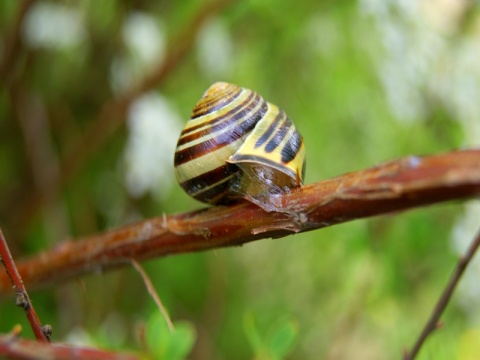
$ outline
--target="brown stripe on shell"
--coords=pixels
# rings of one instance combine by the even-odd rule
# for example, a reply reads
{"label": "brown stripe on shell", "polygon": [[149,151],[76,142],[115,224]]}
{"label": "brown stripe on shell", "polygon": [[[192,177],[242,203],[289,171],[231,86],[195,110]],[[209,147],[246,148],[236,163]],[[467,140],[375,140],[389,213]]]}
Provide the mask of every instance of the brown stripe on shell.
{"label": "brown stripe on shell", "polygon": [[268,154],[269,153],[273,152],[280,144],[285,138],[288,133],[289,129],[293,126],[292,122],[286,117],[285,118],[284,116],[283,121],[279,127],[278,127],[276,132],[273,136],[268,142],[265,146],[265,150]]}
{"label": "brown stripe on shell", "polygon": [[235,100],[242,92],[242,88],[235,85],[228,84],[222,85],[226,83],[216,83],[211,86],[205,93],[204,95],[196,105],[192,111],[191,118],[192,119],[211,113],[219,108],[220,108]]}
{"label": "brown stripe on shell", "polygon": [[280,153],[281,153],[281,161],[286,164],[293,160],[296,156],[303,143],[303,139],[299,133],[297,132],[299,131],[294,131],[289,138],[288,141],[282,149]]}
{"label": "brown stripe on shell", "polygon": [[230,185],[228,181],[221,184],[223,186],[217,186],[206,191],[197,196],[193,195],[194,198],[198,200],[206,203],[215,204],[219,203],[226,204],[232,202],[228,197],[229,189]]}
{"label": "brown stripe on shell", "polygon": [[[177,144],[177,146],[183,145],[187,143],[207,135],[211,134],[213,132],[221,130],[228,126],[232,124],[232,120],[236,118],[238,122],[238,113],[243,114],[244,112],[253,110],[256,106],[260,98],[256,93],[252,92],[247,99],[236,107],[230,110],[223,115],[204,122],[200,124],[188,129],[188,131],[183,132]],[[199,128],[203,128],[206,127],[204,130],[201,130],[189,135],[188,134]]]}
{"label": "brown stripe on shell", "polygon": [[[266,102],[263,102],[262,107],[255,113],[237,126],[234,131],[221,133],[207,141],[176,151],[174,161],[175,166],[180,165],[204,155],[207,153],[215,151],[234,142],[252,131],[257,123],[264,115],[268,106]],[[228,124],[230,125],[235,122],[236,122],[244,116],[244,110],[236,114],[229,120]],[[225,127],[222,124],[221,129]],[[181,143],[179,140],[179,146]]]}
{"label": "brown stripe on shell", "polygon": [[215,169],[192,178],[181,183],[180,185],[185,189],[193,196],[198,192],[213,185],[230,176],[234,174],[235,170],[239,171],[233,166],[227,163]]}
{"label": "brown stripe on shell", "polygon": [[[220,201],[226,204],[229,200],[225,201],[225,197],[229,191],[231,184],[231,179],[235,176],[235,172],[239,169],[234,165],[226,163],[228,165],[223,166],[184,182],[181,185],[191,196],[200,201],[214,204]],[[223,171],[227,172],[222,176]]]}
{"label": "brown stripe on shell", "polygon": [[264,144],[270,137],[278,126],[281,120],[282,122],[286,114],[281,110],[278,113],[275,118],[264,133],[260,137],[255,144],[254,148],[258,148]]}

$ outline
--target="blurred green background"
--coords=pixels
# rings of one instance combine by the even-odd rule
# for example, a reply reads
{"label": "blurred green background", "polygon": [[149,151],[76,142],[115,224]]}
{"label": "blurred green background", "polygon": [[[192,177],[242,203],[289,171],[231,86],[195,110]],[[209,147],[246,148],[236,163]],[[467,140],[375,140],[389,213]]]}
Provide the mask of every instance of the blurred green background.
{"label": "blurred green background", "polygon": [[[480,144],[480,7],[478,1],[456,0],[404,1],[388,0],[279,2],[268,0],[217,2],[189,1],[92,1],[0,1],[0,224],[16,258],[33,254],[71,238],[77,238],[150,217],[193,210],[204,207],[184,194],[173,178],[173,153],[176,140],[196,101],[213,81],[225,80],[254,90],[286,111],[304,137],[307,151],[307,184],[411,154],[432,154]],[[480,224],[479,202],[446,204],[355,222],[276,240],[262,240],[240,247],[150,260],[144,264],[171,316],[195,342],[193,346],[184,345],[187,359],[289,358],[294,359],[400,359],[403,349],[413,345],[455,264]],[[131,267],[30,292],[42,322],[54,325],[53,340],[119,349],[142,349],[137,334],[158,312],[139,275]],[[480,357],[480,264],[473,263],[443,317],[444,327],[428,339],[418,359],[476,359]],[[23,324],[25,337],[32,336],[22,313],[8,296],[0,302],[0,333],[8,333],[17,322]],[[167,339],[157,346],[178,346]],[[162,73],[149,83],[143,79]]]}

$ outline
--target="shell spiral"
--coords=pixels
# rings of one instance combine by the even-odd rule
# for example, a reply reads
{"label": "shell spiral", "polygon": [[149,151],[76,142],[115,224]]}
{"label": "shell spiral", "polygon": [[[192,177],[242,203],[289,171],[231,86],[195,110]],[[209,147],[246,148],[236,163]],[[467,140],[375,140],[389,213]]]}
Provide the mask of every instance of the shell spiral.
{"label": "shell spiral", "polygon": [[200,201],[212,204],[227,204],[243,198],[255,203],[268,211],[274,211],[277,205],[273,200],[280,195],[302,185],[305,171],[305,149],[302,137],[286,114],[276,106],[267,102],[255,92],[232,84],[219,82],[212,85],[204,94],[194,108],[190,119],[183,130],[178,141],[174,161],[175,171],[178,182],[189,195]]}

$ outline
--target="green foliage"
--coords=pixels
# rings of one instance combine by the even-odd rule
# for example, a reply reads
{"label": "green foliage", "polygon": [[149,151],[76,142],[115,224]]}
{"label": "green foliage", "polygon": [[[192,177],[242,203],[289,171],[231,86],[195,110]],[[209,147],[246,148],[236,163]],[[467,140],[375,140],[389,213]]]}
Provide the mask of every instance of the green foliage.
{"label": "green foliage", "polygon": [[164,360],[179,360],[187,358],[195,341],[195,331],[193,325],[187,322],[178,322],[174,323],[175,329],[170,331],[166,322],[159,312],[153,313],[148,321],[146,329],[146,342],[149,352],[153,359]]}
{"label": "green foliage", "polygon": [[292,350],[299,331],[297,322],[288,318],[284,318],[279,320],[269,328],[263,336],[258,328],[253,313],[247,312],[244,316],[244,330],[250,345],[253,350],[256,359],[261,360],[277,360],[284,359]]}
{"label": "green foliage", "polygon": [[477,358],[480,353],[480,345],[478,341],[480,334],[480,330],[477,326],[476,328],[472,328],[462,333],[459,342],[459,349],[456,358],[464,360],[473,360]]}
{"label": "green foliage", "polygon": [[[0,84],[0,223],[16,259],[46,250],[63,241],[103,231],[142,219],[197,209],[205,206],[189,198],[174,181],[172,161],[174,142],[196,101],[213,81],[229,81],[254,90],[286,111],[304,137],[307,155],[306,184],[411,154],[432,154],[478,144],[480,117],[480,81],[478,24],[479,2],[432,2],[370,1],[298,1],[285,4],[270,0],[233,1],[221,10],[212,9],[201,25],[185,28],[204,8],[206,1],[194,0],[173,2],[90,0],[79,2],[33,2],[25,21],[44,4],[50,6],[38,30],[27,34],[28,26],[20,26],[18,51]],[[99,274],[30,293],[42,321],[54,325],[54,341],[68,340],[79,329],[92,336],[92,344],[137,349],[136,324],[148,318],[147,343],[152,357],[168,359],[194,358],[239,360],[249,358],[349,359],[370,360],[401,357],[403,349],[412,345],[460,254],[453,233],[463,233],[467,243],[471,232],[457,221],[465,216],[462,204],[456,203],[352,222],[281,239],[256,241],[246,246],[152,260],[145,267],[173,319],[189,319],[171,334],[158,314],[150,316],[153,303],[138,275],[129,269]],[[137,195],[127,186],[126,144],[145,144],[144,138],[133,138],[131,108],[108,112],[109,106],[119,100],[191,40],[192,45],[183,57],[173,58],[165,77],[150,87],[147,95],[169,105],[156,112],[153,123],[165,135],[133,160],[139,180],[153,180],[154,186]],[[465,296],[475,291],[479,274],[474,273],[465,283],[466,292],[459,292],[444,317],[444,327],[428,340],[419,359],[480,358],[474,339],[478,337],[479,297]],[[74,12],[81,27],[65,46],[51,41],[35,45],[30,38],[44,34],[55,21],[57,8]],[[6,40],[13,31],[22,2],[0,1],[0,59],[8,48]],[[25,338],[30,336],[24,314],[8,299],[0,304],[0,332],[7,333],[17,322],[23,325]],[[129,37],[145,43],[144,54],[136,53],[126,42],[127,25],[138,16],[151,22]],[[77,22],[71,20],[53,28],[53,41],[69,34]],[[57,174],[65,174],[61,181],[49,183]],[[143,129],[143,137],[155,132],[151,129]]]}

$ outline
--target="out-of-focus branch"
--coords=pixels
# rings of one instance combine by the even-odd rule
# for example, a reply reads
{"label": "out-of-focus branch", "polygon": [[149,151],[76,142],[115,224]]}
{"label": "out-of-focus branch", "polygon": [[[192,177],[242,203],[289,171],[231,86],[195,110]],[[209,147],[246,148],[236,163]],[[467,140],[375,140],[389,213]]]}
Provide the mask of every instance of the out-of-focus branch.
{"label": "out-of-focus branch", "polygon": [[467,266],[473,258],[477,250],[480,246],[480,233],[479,231],[464,256],[460,258],[452,275],[433,310],[431,315],[418,338],[411,351],[404,354],[404,360],[413,360],[416,356],[427,338],[432,332],[438,328],[440,318],[447,305]]}
{"label": "out-of-focus branch", "polygon": [[14,223],[19,224],[24,224],[35,214],[40,206],[53,200],[86,163],[91,155],[95,153],[124,122],[126,112],[133,101],[138,97],[163,82],[166,78],[188,53],[194,42],[199,30],[208,18],[219,12],[229,4],[230,0],[215,0],[205,4],[175,38],[171,40],[166,53],[166,58],[134,87],[123,94],[109,100],[104,103],[99,112],[92,120],[83,134],[71,142],[71,146],[63,157],[61,176],[51,176],[47,187],[51,190],[47,198],[38,192],[29,197],[19,208],[21,213]]}
{"label": "out-of-focus branch", "polygon": [[78,346],[71,346],[59,344],[49,344],[41,343],[36,341],[21,339],[14,335],[0,335],[0,355],[13,359],[33,360],[42,359],[73,359],[92,360],[96,359],[115,360],[136,360],[145,359],[142,356],[124,352],[120,353]]}
{"label": "out-of-focus branch", "polygon": [[[277,238],[300,232],[313,230],[348,221],[446,201],[480,196],[480,148],[424,157],[411,156],[364,170],[351,173],[305,186],[281,198],[283,205],[281,211],[267,213],[253,204],[243,203],[228,207],[220,206],[188,213],[154,218],[107,232],[74,241],[64,242],[53,249],[17,263],[17,267],[29,288],[108,269],[130,264],[130,259],[142,260],[168,255],[238,245],[264,238]],[[9,291],[8,279],[0,275],[0,293]]]}
{"label": "out-of-focus branch", "polygon": [[18,10],[10,32],[6,33],[4,40],[4,44],[3,55],[0,60],[0,83],[5,83],[7,75],[14,73],[14,61],[17,55],[20,48],[21,40],[21,30],[25,16],[31,6],[34,2],[34,0],[26,0],[21,2],[18,6]]}

